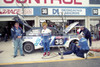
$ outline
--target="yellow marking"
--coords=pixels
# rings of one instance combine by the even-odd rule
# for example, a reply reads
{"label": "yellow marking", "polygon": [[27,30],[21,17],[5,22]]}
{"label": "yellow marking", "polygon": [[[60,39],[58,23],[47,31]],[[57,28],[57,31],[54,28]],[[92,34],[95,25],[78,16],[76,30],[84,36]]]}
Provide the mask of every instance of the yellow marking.
{"label": "yellow marking", "polygon": [[[0,63],[0,65],[10,65],[19,64],[23,64],[36,63],[41,63],[54,62],[58,62],[67,61],[80,60],[84,60],[84,58],[76,58],[74,59],[66,59],[54,60],[41,61],[35,61],[25,62],[21,62],[9,63]],[[100,58],[100,56],[96,56],[98,57],[88,57],[88,59],[91,59]]]}

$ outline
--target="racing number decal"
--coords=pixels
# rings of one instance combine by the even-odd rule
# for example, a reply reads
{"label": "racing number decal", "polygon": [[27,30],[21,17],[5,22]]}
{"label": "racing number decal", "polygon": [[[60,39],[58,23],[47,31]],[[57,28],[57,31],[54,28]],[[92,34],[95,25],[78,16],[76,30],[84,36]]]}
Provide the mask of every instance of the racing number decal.
{"label": "racing number decal", "polygon": [[55,45],[63,45],[63,39],[55,39]]}
{"label": "racing number decal", "polygon": [[48,15],[48,8],[42,8],[41,10],[41,14],[44,15]]}

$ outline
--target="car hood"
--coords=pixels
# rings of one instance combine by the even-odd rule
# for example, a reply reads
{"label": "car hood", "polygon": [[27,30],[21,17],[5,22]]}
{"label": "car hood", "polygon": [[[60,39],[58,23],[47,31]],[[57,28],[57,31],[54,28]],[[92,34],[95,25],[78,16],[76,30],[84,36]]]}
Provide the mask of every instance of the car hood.
{"label": "car hood", "polygon": [[27,27],[31,29],[32,28],[34,27],[32,27],[28,24],[26,20],[24,20],[24,17],[22,15],[18,14],[17,16],[12,19],[19,23],[26,26]]}
{"label": "car hood", "polygon": [[75,22],[71,24],[63,31],[66,33],[70,32],[70,30],[71,30],[80,22]]}

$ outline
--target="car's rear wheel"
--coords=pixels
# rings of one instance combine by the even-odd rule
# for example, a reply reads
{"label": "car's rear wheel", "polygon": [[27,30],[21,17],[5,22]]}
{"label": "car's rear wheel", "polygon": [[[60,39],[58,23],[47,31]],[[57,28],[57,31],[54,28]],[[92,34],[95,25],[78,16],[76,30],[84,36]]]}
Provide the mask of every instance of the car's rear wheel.
{"label": "car's rear wheel", "polygon": [[28,54],[33,52],[35,49],[34,50],[34,45],[32,43],[28,42],[26,43],[24,43],[23,49],[25,53],[29,53]]}

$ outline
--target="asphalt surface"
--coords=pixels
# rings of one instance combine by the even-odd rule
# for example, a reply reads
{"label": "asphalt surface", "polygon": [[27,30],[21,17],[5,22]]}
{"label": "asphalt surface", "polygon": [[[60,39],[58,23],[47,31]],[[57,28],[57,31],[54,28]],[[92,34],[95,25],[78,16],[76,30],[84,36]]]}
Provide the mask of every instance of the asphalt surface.
{"label": "asphalt surface", "polygon": [[0,66],[1,67],[100,67],[100,58],[96,59],[93,59],[81,60],[70,61],[58,62],[51,62],[45,63],[47,62],[43,63],[36,63],[26,64],[22,64],[10,65],[6,65]]}

